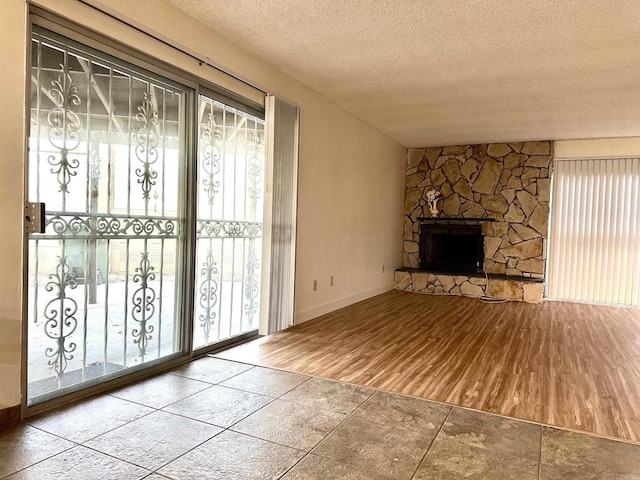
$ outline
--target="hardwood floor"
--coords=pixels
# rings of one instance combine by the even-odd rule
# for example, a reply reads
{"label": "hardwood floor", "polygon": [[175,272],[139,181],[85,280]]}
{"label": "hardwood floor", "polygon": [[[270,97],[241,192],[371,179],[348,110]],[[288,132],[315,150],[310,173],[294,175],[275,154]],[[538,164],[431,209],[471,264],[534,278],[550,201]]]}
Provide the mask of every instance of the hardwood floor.
{"label": "hardwood floor", "polygon": [[486,304],[471,298],[447,296],[431,296],[398,291],[392,291],[350,306],[301,325],[220,353],[219,357],[333,379],[537,422],[640,442],[640,309],[622,308],[545,301],[542,305],[518,303]]}

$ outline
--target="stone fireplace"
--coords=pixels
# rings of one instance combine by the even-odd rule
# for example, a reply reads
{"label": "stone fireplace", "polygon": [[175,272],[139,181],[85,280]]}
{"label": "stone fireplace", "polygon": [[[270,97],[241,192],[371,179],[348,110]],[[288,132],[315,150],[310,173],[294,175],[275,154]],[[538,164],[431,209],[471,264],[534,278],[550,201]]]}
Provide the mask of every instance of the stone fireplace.
{"label": "stone fireplace", "polygon": [[[405,200],[404,246],[404,268],[396,271],[396,286],[404,290],[477,296],[484,295],[536,303],[542,301],[549,207],[550,177],[552,166],[552,141],[466,145],[409,149],[407,161]],[[471,222],[481,232],[483,250],[482,267],[473,273],[468,267],[457,271],[455,266],[448,271],[438,262],[433,262],[421,232],[447,225],[454,225],[455,218],[462,219],[459,226],[469,227]],[[444,255],[451,256],[457,249],[464,258],[459,261],[464,264],[475,251],[470,239],[458,239],[438,248],[444,249]],[[430,221],[426,193],[435,187],[444,197],[439,203],[441,213],[437,221]],[[457,260],[453,259],[448,262],[454,265]]]}

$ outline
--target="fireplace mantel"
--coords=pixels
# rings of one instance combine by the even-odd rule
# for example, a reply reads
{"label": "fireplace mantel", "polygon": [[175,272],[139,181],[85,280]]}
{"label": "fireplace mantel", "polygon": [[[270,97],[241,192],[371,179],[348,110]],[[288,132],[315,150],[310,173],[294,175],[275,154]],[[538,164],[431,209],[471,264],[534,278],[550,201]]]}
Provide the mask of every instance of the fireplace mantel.
{"label": "fireplace mantel", "polygon": [[494,222],[497,220],[495,218],[487,217],[418,217],[417,220],[421,223],[440,223],[445,224],[457,222],[462,222],[467,223],[471,222],[475,224],[482,222]]}

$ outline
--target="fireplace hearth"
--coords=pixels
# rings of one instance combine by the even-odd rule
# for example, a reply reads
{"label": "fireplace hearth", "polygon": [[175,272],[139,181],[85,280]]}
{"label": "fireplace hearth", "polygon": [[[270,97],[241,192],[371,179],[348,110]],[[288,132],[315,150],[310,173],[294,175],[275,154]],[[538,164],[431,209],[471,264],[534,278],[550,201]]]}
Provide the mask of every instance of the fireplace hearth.
{"label": "fireplace hearth", "polygon": [[420,259],[420,269],[433,272],[460,274],[475,274],[483,272],[484,250],[484,239],[481,226],[477,221],[471,224],[465,219],[429,218],[420,222],[420,243],[419,247]]}

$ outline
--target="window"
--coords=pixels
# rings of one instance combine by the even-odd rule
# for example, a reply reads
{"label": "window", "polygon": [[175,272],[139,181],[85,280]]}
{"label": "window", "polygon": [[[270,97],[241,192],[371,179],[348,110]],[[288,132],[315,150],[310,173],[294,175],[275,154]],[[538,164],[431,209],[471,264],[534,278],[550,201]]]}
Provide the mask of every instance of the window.
{"label": "window", "polygon": [[547,297],[556,299],[636,306],[640,305],[640,159],[636,158],[610,159],[559,160],[555,162],[552,199],[548,287]]}

